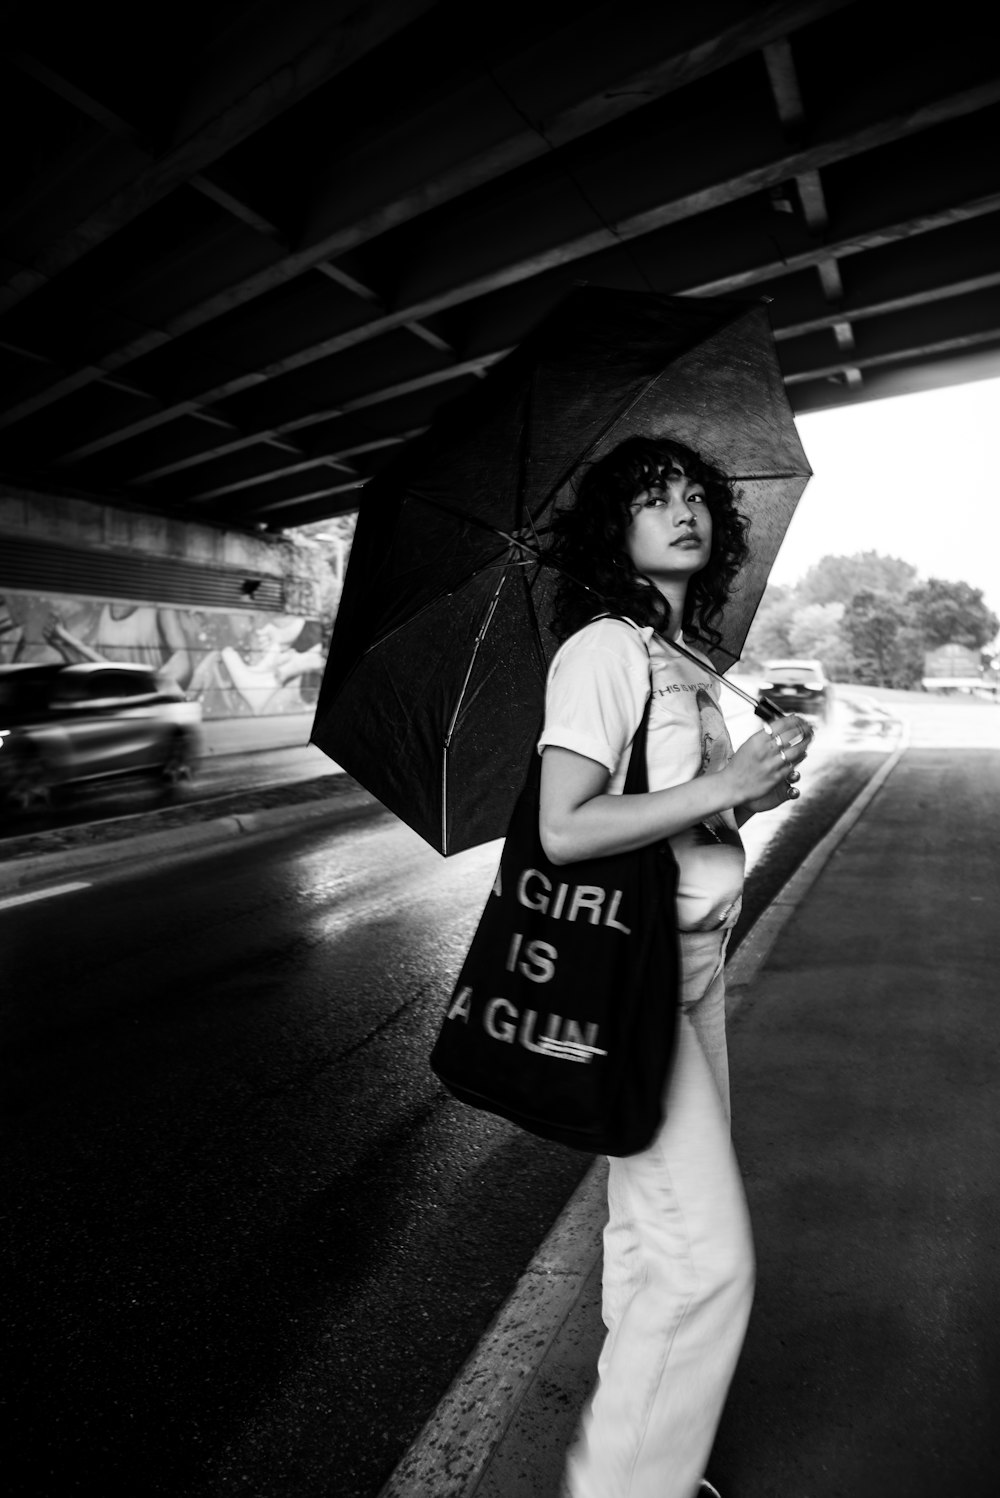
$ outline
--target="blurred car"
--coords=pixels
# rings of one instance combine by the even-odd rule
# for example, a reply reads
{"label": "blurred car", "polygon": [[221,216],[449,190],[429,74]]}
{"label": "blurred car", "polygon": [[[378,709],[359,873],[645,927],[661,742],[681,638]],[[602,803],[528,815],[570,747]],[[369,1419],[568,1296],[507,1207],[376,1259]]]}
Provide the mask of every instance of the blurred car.
{"label": "blurred car", "polygon": [[190,778],[201,747],[201,704],[187,701],[180,687],[141,666],[88,661],[80,664],[0,665],[0,805],[7,814],[44,808],[56,790],[84,783],[138,775],[152,776],[171,788]]}
{"label": "blurred car", "polygon": [[786,713],[796,713],[825,723],[829,720],[832,710],[833,694],[831,685],[826,678],[822,663],[814,659],[782,659],[765,662],[762,669],[761,691]]}

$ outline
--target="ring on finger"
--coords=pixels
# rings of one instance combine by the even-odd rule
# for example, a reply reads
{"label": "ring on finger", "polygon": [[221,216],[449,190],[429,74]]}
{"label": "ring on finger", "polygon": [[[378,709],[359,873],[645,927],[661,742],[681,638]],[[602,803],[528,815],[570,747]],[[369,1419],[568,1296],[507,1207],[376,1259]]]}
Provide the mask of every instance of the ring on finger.
{"label": "ring on finger", "polygon": [[785,764],[789,764],[790,762],[779,739],[776,737],[774,741],[776,750]]}

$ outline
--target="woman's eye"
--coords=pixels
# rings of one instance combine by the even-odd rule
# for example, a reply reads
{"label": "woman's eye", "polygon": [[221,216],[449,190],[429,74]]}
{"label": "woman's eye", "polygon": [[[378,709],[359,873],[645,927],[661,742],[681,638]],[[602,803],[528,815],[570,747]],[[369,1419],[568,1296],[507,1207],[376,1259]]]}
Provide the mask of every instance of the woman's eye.
{"label": "woman's eye", "polygon": [[669,500],[667,496],[662,494],[654,494],[647,497],[643,505],[644,508],[654,508],[664,506],[668,504]]}

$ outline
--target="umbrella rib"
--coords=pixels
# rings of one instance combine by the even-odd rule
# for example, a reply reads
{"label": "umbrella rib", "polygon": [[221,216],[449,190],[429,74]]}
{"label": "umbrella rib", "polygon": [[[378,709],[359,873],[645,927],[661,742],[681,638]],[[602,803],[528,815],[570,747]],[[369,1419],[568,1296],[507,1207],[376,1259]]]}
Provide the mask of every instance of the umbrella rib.
{"label": "umbrella rib", "polygon": [[493,534],[500,536],[516,545],[516,540],[510,533],[483,519],[439,500],[420,495],[415,495],[418,501],[430,507],[435,508],[461,521],[470,523]]}
{"label": "umbrella rib", "polygon": [[451,742],[465,695],[477,661],[481,645],[497,607],[500,595],[506,580],[505,571],[500,578],[470,651],[466,672],[456,697],[454,710],[444,736],[441,766],[441,837],[442,847],[447,853],[448,830],[447,825],[448,757]]}
{"label": "umbrella rib", "polygon": [[[583,453],[578,455],[549,490],[545,504],[551,504],[560,491],[569,481],[574,471],[579,468],[600,445],[612,430],[623,421],[628,415],[643,399],[674,361],[673,356],[667,364],[656,371],[608,420]],[[737,320],[741,314],[734,314],[733,320]]]}
{"label": "umbrella rib", "polygon": [[[729,689],[755,708],[759,705],[759,699],[755,697],[720,673],[709,667]],[[705,662],[674,639],[668,641],[672,648],[703,669],[705,668]]]}
{"label": "umbrella rib", "polygon": [[[361,655],[367,655],[380,648],[401,631],[410,627],[426,613],[439,605],[442,596],[447,597],[450,593],[432,598],[414,613],[408,616],[393,627],[366,646]],[[524,558],[512,559],[508,556],[499,561],[488,562],[468,574],[462,581],[461,586],[467,585],[486,572],[501,569],[505,572],[511,567],[526,567],[538,564],[547,565],[544,556],[540,553],[533,553],[530,560]],[[531,547],[512,538],[506,538],[511,540],[511,544],[532,551]]]}
{"label": "umbrella rib", "polygon": [[[484,527],[508,540],[512,546],[529,553],[532,560],[507,558],[500,562],[487,563],[469,574],[465,581],[469,583],[486,572],[502,567],[502,574],[488,611],[484,625],[476,638],[469,666],[458,697],[456,707],[445,738],[445,750],[447,751],[468,682],[471,676],[480,644],[498,603],[500,593],[511,567],[545,566],[561,573],[604,605],[605,600],[589,585],[582,582],[559,563],[549,557],[523,538],[518,539],[494,527]],[[441,600],[432,600],[414,615],[367,647],[366,654],[387,642],[393,635],[411,624]],[[729,689],[749,704],[756,707],[759,700],[720,673],[715,673]],[[673,647],[700,667],[706,664],[675,641],[670,641]],[[791,478],[801,475],[783,475]]]}
{"label": "umbrella rib", "polygon": [[[592,594],[602,603],[606,602],[593,588],[582,582],[559,563],[534,550],[529,544],[520,540],[517,545],[532,553],[537,563],[541,566],[547,566],[567,577],[579,587]],[[708,668],[715,675],[733,692],[749,704],[755,707],[759,706],[759,700],[710,666]],[[695,664],[704,669],[706,663],[674,639],[667,642],[676,650]],[[497,590],[491,610],[495,607],[504,579],[502,578]],[[490,568],[483,566],[474,576]],[[526,566],[531,564],[524,562],[520,562],[514,565]],[[477,637],[476,644],[477,648],[482,635]],[[488,625],[488,618],[483,633]],[[506,567],[504,577],[506,577]]]}
{"label": "umbrella rib", "polygon": [[809,477],[800,471],[791,470],[786,471],[767,473],[736,474],[726,475],[730,483],[768,481]]}

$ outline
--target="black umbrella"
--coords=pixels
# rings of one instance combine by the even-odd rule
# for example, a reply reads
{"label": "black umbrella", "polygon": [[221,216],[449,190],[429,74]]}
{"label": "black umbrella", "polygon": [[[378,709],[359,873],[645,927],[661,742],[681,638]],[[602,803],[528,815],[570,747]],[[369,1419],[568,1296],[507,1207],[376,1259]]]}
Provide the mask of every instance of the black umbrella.
{"label": "black umbrella", "polygon": [[469,397],[447,409],[365,489],[311,739],[438,850],[447,855],[504,834],[539,729],[547,665],[557,645],[547,628],[553,594],[551,569],[538,561],[552,510],[572,502],[573,473],[631,434],[675,436],[737,479],[742,508],[751,518],[751,556],[722,624],[723,642],[711,655],[723,671],[738,657],[792,513],[811,473],[794,425],[762,302],[663,296],[583,286],[568,295]]}

